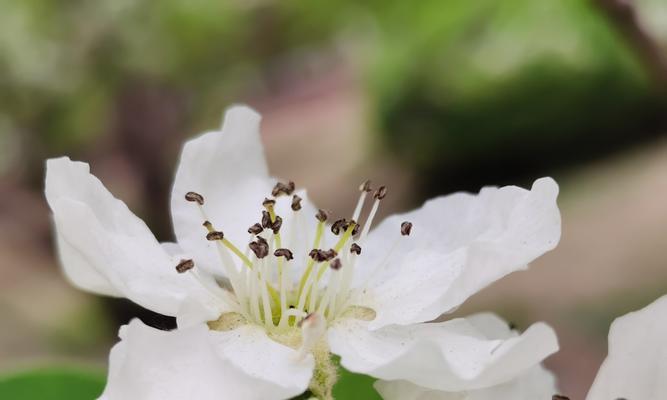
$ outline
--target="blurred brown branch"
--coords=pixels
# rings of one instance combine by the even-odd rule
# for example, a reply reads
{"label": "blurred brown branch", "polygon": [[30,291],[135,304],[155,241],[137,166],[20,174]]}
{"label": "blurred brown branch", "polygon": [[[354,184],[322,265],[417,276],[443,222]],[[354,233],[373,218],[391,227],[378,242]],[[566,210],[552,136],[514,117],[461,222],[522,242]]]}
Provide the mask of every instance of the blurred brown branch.
{"label": "blurred brown branch", "polygon": [[652,78],[660,87],[663,91],[667,89],[667,57],[660,45],[642,25],[632,0],[593,0],[594,3],[605,13],[612,24],[628,43],[635,52]]}

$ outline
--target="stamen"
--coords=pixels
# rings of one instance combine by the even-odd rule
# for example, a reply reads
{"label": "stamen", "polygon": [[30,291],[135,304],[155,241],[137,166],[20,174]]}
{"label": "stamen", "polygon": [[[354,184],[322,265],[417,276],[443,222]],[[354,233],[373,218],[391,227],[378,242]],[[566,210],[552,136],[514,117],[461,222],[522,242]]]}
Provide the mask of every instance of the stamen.
{"label": "stamen", "polygon": [[345,230],[348,225],[347,220],[343,219],[338,219],[340,220],[335,221],[331,227],[331,232],[335,235],[339,235],[341,231],[341,230]]}
{"label": "stamen", "polygon": [[192,269],[195,265],[192,259],[182,259],[175,268],[178,273],[184,273]]}
{"label": "stamen", "polygon": [[329,216],[329,214],[326,210],[320,209],[318,209],[318,211],[316,215],[316,219],[321,222],[326,222]]}
{"label": "stamen", "polygon": [[359,191],[368,193],[372,191],[371,185],[371,181],[369,180],[365,180],[359,187]]}
{"label": "stamen", "polygon": [[272,191],[272,196],[276,197],[282,194],[286,195],[290,195],[294,192],[295,188],[295,183],[292,181],[290,181],[286,184],[281,182],[277,182]]}
{"label": "stamen", "polygon": [[213,231],[208,233],[207,232],[206,238],[207,240],[212,241],[223,240],[224,238],[224,233],[220,231]]}
{"label": "stamen", "polygon": [[263,227],[258,223],[254,223],[249,229],[248,227],[248,233],[255,235],[257,235],[263,231]]}
{"label": "stamen", "polygon": [[295,194],[292,199],[291,207],[293,211],[299,211],[302,207],[301,203],[302,199],[301,197]]}
{"label": "stamen", "polygon": [[314,249],[309,252],[309,256],[314,260],[317,262],[323,262],[328,261],[336,257],[337,255],[337,251],[333,249],[325,250],[318,249]]}
{"label": "stamen", "polygon": [[282,225],[282,219],[280,216],[276,215],[274,220],[271,224],[271,228],[273,232],[273,233],[277,235]]}
{"label": "stamen", "polygon": [[204,198],[201,194],[191,191],[187,193],[186,192],[185,199],[190,202],[195,202],[199,204],[199,205],[203,205],[204,203]]}
{"label": "stamen", "polygon": [[401,224],[400,232],[401,230],[401,235],[405,236],[409,236],[411,232],[413,224],[411,222],[407,221],[406,221]]}
{"label": "stamen", "polygon": [[293,259],[293,254],[289,249],[285,248],[280,248],[274,251],[274,256],[279,257],[283,257],[288,261]]}
{"label": "stamen", "polygon": [[263,202],[262,203],[263,206],[268,209],[272,208],[275,204],[277,202],[273,199],[265,198]]}
{"label": "stamen", "polygon": [[368,216],[364,227],[359,237],[360,242],[365,238],[369,231],[371,226],[379,207],[380,201],[387,195],[387,190],[385,186],[382,186],[375,191],[373,196],[375,199],[373,206]]}
{"label": "stamen", "polygon": [[361,251],[361,247],[356,243],[352,243],[351,247],[350,248],[350,253],[357,254],[355,255],[360,255]]}
{"label": "stamen", "polygon": [[250,248],[258,259],[262,259],[267,256],[269,252],[269,248],[268,244],[265,239],[261,238],[261,236],[258,236],[256,241],[251,242],[249,245]]}
{"label": "stamen", "polygon": [[352,230],[351,235],[353,236],[357,234],[359,230],[360,226],[355,220],[351,220],[345,223],[344,229],[346,230],[351,226],[352,226]]}
{"label": "stamen", "polygon": [[375,199],[380,200],[384,199],[387,193],[387,189],[386,186],[380,186],[375,192],[373,196]]}
{"label": "stamen", "polygon": [[342,267],[342,263],[340,259],[339,258],[335,258],[330,264],[330,267],[334,270],[338,270]]}
{"label": "stamen", "polygon": [[262,211],[262,213],[261,226],[266,229],[267,228],[271,228],[272,223],[271,218],[271,217],[268,211]]}
{"label": "stamen", "polygon": [[364,181],[359,187],[361,193],[358,201],[352,216],[352,220],[358,220],[360,215],[363,208],[364,203],[368,193],[372,190],[371,187],[371,181],[369,180]]}

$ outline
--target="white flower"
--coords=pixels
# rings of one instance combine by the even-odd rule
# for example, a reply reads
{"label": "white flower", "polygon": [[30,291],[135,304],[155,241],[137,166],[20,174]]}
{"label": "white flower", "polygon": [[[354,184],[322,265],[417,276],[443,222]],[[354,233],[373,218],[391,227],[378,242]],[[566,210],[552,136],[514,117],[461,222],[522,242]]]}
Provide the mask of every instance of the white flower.
{"label": "white flower", "polygon": [[626,399],[631,400],[662,400],[667,399],[667,346],[664,341],[667,337],[667,296],[663,296],[643,309],[628,314],[615,320],[610,328],[608,356],[602,365],[586,399],[593,400]]}
{"label": "white flower", "polygon": [[[483,388],[457,392],[443,391],[428,389],[407,381],[377,381],[375,387],[385,400],[550,400],[553,394],[557,393],[554,376],[540,365],[536,364],[524,371],[520,371],[518,375],[503,383]],[[512,330],[505,321],[492,314],[482,313],[465,318],[476,331],[480,338],[503,341],[518,337],[518,333]],[[523,349],[528,355],[536,350],[532,347]],[[507,365],[499,365],[499,368],[505,368]]]}
{"label": "white flower", "polygon": [[[172,193],[171,210],[178,244],[159,244],[144,223],[89,173],[88,165],[63,158],[47,161],[46,195],[54,215],[59,251],[65,273],[75,285],[93,292],[126,298],[156,312],[177,317],[179,328],[204,326],[219,355],[253,378],[281,387],[286,394],[297,394],[309,388],[317,396],[327,398],[335,378],[329,352],[340,355],[343,367],[386,380],[406,380],[427,388],[454,391],[500,384],[537,363],[558,348],[553,330],[538,323],[518,337],[503,341],[480,338],[467,320],[459,319],[438,323],[425,323],[453,310],[474,293],[507,274],[526,267],[529,262],[557,245],[560,235],[560,217],[556,202],[558,187],[551,178],[537,180],[530,191],[515,187],[485,188],[477,195],[459,193],[433,199],[417,210],[388,218],[371,232],[370,228],[387,189],[372,190],[362,184],[359,202],[347,220],[334,220],[309,202],[305,191],[296,191],[292,183],[278,183],[269,177],[259,134],[260,115],[245,107],[233,107],[227,112],[222,130],[208,133],[188,142],[183,150]],[[360,218],[368,196],[373,204],[363,223]]]}

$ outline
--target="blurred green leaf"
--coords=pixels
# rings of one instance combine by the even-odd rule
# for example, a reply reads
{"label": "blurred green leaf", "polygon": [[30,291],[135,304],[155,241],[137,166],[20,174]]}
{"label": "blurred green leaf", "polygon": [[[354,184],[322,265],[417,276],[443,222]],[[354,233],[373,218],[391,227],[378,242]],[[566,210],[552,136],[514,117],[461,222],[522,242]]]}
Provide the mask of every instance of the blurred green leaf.
{"label": "blurred green leaf", "polygon": [[105,380],[104,374],[96,370],[85,370],[68,367],[48,367],[19,372],[0,377],[0,399],[25,400],[89,400],[97,398],[103,391]]}
{"label": "blurred green leaf", "polygon": [[352,373],[341,367],[339,367],[340,375],[339,380],[335,386],[333,391],[335,399],[346,400],[380,400],[381,398],[375,390],[373,386],[375,379],[369,376]]}

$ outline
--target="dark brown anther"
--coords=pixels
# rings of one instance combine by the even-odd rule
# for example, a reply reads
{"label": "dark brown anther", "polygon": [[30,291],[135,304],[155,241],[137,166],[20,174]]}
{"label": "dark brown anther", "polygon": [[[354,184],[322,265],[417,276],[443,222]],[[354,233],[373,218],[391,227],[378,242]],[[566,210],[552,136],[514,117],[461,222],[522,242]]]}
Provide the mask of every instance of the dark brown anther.
{"label": "dark brown anther", "polygon": [[193,268],[194,268],[195,265],[192,259],[182,259],[175,268],[178,273],[183,273]]}
{"label": "dark brown anther", "polygon": [[331,227],[331,232],[337,235],[343,230],[345,229],[347,225],[347,221],[344,219],[340,219],[336,221],[335,221]]}
{"label": "dark brown anther", "polygon": [[288,261],[293,259],[293,253],[288,249],[284,248],[280,248],[274,251],[274,256],[279,257],[283,257]]}
{"label": "dark brown anther", "polygon": [[387,193],[387,190],[386,186],[380,186],[374,193],[373,197],[378,200],[383,200]]}
{"label": "dark brown anther", "polygon": [[271,228],[271,226],[272,224],[270,215],[268,211],[262,211],[262,213],[261,226],[266,229],[267,228]]}
{"label": "dark brown anther", "polygon": [[272,190],[272,194],[275,198],[276,197],[283,194],[286,195],[290,195],[294,192],[295,188],[295,183],[292,181],[290,181],[286,184],[278,181]]}
{"label": "dark brown anther", "polygon": [[267,256],[268,254],[269,249],[268,245],[265,240],[260,241],[258,236],[258,240],[253,242],[249,243],[249,248],[251,249],[258,259],[261,259]]}
{"label": "dark brown anther", "polygon": [[371,185],[371,181],[369,180],[365,180],[359,187],[359,191],[363,192],[367,192],[367,193],[372,191]]}
{"label": "dark brown anther", "polygon": [[276,202],[274,199],[265,198],[262,204],[265,208],[269,209],[269,208],[274,206]]}
{"label": "dark brown anther", "polygon": [[351,234],[353,235],[353,236],[357,234],[360,228],[360,226],[356,221],[352,220],[351,220],[347,222],[344,228],[346,231],[351,225],[353,226]]}
{"label": "dark brown anther", "polygon": [[337,252],[333,249],[328,249],[330,250],[322,251],[321,253],[324,259],[324,261],[328,261],[331,260],[337,256]]}
{"label": "dark brown anther", "polygon": [[[557,394],[555,394],[552,396],[552,400],[570,400],[570,398],[566,396]],[[622,399],[616,399],[619,400],[624,400]]]}
{"label": "dark brown anther", "polygon": [[271,226],[271,230],[272,228],[274,234],[278,234],[279,231],[282,225],[282,219],[281,217],[276,215],[275,219],[272,223]]}
{"label": "dark brown anther", "polygon": [[219,231],[211,231],[213,232],[209,232],[206,236],[206,239],[210,241],[214,241],[221,240],[225,237],[224,236],[223,232]]}
{"label": "dark brown anther", "polygon": [[326,222],[329,216],[328,212],[322,209],[318,209],[318,211],[316,215],[316,219],[321,222]]}
{"label": "dark brown anther", "polygon": [[256,239],[257,242],[264,245],[268,246],[268,243],[266,239],[260,236],[257,236]]}
{"label": "dark brown anther", "polygon": [[263,230],[262,226],[258,223],[254,223],[251,227],[248,228],[248,233],[255,235],[256,235],[262,232]]}
{"label": "dark brown anther", "polygon": [[212,223],[210,221],[206,220],[207,221],[204,221],[202,225],[208,229],[213,229]]}
{"label": "dark brown anther", "polygon": [[192,192],[187,192],[185,195],[185,199],[190,202],[196,202],[200,205],[204,205],[204,198],[201,194],[191,191]]}
{"label": "dark brown anther", "polygon": [[350,252],[355,254],[360,255],[361,251],[361,247],[356,243],[352,243],[352,244],[350,247]]}
{"label": "dark brown anther", "polygon": [[400,231],[402,236],[409,236],[411,232],[413,224],[411,222],[407,221],[401,223]]}
{"label": "dark brown anther", "polygon": [[302,199],[302,198],[295,194],[292,199],[291,207],[293,211],[299,211],[302,207],[301,203]]}
{"label": "dark brown anther", "polygon": [[338,253],[333,249],[327,250],[315,249],[314,249],[309,252],[309,257],[310,257],[317,262],[322,262],[329,261],[336,257]]}
{"label": "dark brown anther", "polygon": [[334,270],[340,270],[342,266],[342,263],[340,259],[338,258],[334,258],[330,265],[330,267]]}

